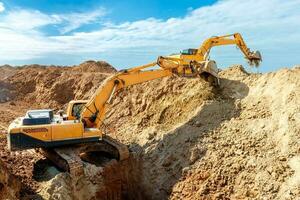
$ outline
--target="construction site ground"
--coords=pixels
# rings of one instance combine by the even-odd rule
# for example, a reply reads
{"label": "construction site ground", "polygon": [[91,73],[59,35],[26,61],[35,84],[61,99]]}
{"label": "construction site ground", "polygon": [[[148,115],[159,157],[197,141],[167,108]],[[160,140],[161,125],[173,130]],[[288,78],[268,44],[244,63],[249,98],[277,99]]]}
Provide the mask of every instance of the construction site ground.
{"label": "construction site ground", "polygon": [[202,79],[172,76],[130,87],[118,92],[109,106],[103,128],[106,133],[128,145],[132,156],[126,161],[119,162],[97,155],[92,155],[93,162],[84,162],[85,179],[74,184],[68,174],[59,170],[49,161],[33,150],[12,153],[7,150],[6,139],[6,128],[13,119],[24,114],[29,109],[42,108],[65,109],[68,102],[73,99],[88,99],[100,85],[104,79],[116,72],[115,68],[104,62],[87,61],[77,66],[67,67],[33,65],[14,68],[9,66],[0,66],[0,199],[298,199],[300,194],[300,67],[295,66],[268,73],[249,73],[240,65],[226,67],[220,73],[220,88],[214,88]]}

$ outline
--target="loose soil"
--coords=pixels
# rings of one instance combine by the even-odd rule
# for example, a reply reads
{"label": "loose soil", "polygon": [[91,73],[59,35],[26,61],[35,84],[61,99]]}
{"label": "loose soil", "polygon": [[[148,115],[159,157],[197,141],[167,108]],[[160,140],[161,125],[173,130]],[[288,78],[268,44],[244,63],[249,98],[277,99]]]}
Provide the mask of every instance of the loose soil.
{"label": "loose soil", "polygon": [[[86,162],[85,169],[89,177],[85,183],[86,199],[99,199],[101,195],[115,190],[116,198],[139,199],[295,199],[300,196],[300,150],[299,146],[300,120],[300,66],[264,74],[247,73],[242,66],[232,66],[220,72],[221,82],[220,88],[214,88],[201,79],[177,77],[169,77],[126,88],[118,93],[109,107],[103,130],[129,146],[132,156],[129,162],[121,163],[111,160],[101,165]],[[11,120],[23,114],[29,108],[53,108],[57,110],[63,108],[70,99],[88,99],[104,79],[116,71],[107,63],[90,61],[77,66],[64,68],[55,66],[48,67],[28,66],[17,68],[4,67],[7,74],[0,77],[0,91],[4,91],[0,108],[0,123],[3,131]],[[21,182],[21,198],[34,195],[47,199],[74,199],[74,188],[70,188],[70,184],[68,174],[57,171],[50,165],[46,165],[46,175],[44,181],[33,179],[34,164],[44,159],[32,150],[10,154],[6,148],[5,134],[2,134],[0,142],[1,159],[7,167],[8,171]],[[2,183],[0,194],[7,194],[10,187]],[[84,191],[76,190],[78,195]],[[108,184],[107,180],[114,180]]]}

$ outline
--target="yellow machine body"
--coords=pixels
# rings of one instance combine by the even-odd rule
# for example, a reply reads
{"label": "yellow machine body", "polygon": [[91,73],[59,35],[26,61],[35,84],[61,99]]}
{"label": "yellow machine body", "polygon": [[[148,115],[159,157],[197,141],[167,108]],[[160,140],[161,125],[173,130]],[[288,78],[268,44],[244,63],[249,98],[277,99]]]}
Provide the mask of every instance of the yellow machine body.
{"label": "yellow machine body", "polygon": [[85,128],[83,123],[78,120],[67,120],[57,121],[53,120],[50,124],[24,125],[22,123],[23,118],[16,118],[10,125],[8,129],[8,146],[10,150],[19,150],[31,148],[45,147],[48,148],[52,147],[56,147],[68,144],[74,144],[80,142],[91,142],[101,140],[102,136],[100,129],[94,128]]}

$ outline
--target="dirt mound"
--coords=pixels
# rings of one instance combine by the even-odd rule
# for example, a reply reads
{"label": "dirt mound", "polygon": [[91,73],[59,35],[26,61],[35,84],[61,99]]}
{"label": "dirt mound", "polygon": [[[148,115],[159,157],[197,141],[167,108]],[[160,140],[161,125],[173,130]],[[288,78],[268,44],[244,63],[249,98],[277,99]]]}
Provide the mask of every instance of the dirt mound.
{"label": "dirt mound", "polygon": [[11,76],[15,74],[17,70],[16,68],[8,65],[2,65],[4,66],[0,66],[0,81],[4,80]]}
{"label": "dirt mound", "polygon": [[128,88],[115,99],[112,105],[113,109],[109,111],[106,123],[111,125],[115,135],[124,142],[129,144],[136,143],[142,153],[141,183],[149,199],[165,199],[170,196],[174,199],[198,199],[221,198],[235,199],[256,198],[278,199],[293,198],[300,195],[298,189],[300,185],[298,161],[299,163],[299,147],[298,143],[300,128],[299,122],[300,118],[300,69],[296,67],[292,69],[283,69],[277,72],[264,74],[249,74],[240,66],[235,66],[221,72],[221,86],[219,90],[215,90],[202,81],[175,77],[166,78]]}
{"label": "dirt mound", "polygon": [[78,66],[74,66],[72,69],[72,71],[87,72],[92,72],[109,73],[107,74],[115,73],[116,71],[116,69],[111,66],[111,65],[104,61],[94,61],[90,60],[82,63]]}
{"label": "dirt mound", "polygon": [[[226,90],[230,89],[235,103],[239,108],[239,114],[229,119],[224,121],[206,138],[203,144],[207,150],[205,156],[202,158],[185,173],[172,189],[172,198],[175,199],[182,197],[189,199],[221,198],[240,199],[250,198],[283,199],[293,199],[299,196],[299,178],[298,174],[299,168],[295,166],[299,159],[299,146],[296,144],[299,139],[300,125],[299,127],[300,113],[300,93],[299,89],[300,81],[300,68],[284,69],[274,73],[270,73],[262,75],[249,75],[239,80],[250,88],[247,95],[242,98],[237,98],[235,94],[240,94],[235,85],[226,85]],[[222,76],[228,78],[230,74],[223,72]]]}
{"label": "dirt mound", "polygon": [[[59,109],[72,99],[84,99],[88,97],[106,77],[117,71],[110,65],[103,61],[87,61],[77,66],[71,67],[48,66],[32,65],[24,66],[14,69],[14,73],[7,76],[0,82],[0,92],[1,90],[0,101],[4,102],[7,101],[22,101],[31,104],[33,101],[35,108],[45,107],[43,108],[49,107]],[[0,73],[6,73],[8,67],[0,67]]]}
{"label": "dirt mound", "polygon": [[[254,74],[246,72],[242,66],[234,66],[220,72],[221,80],[221,86],[217,89],[210,86],[205,81],[193,78],[170,77],[145,83],[127,88],[119,92],[109,107],[103,130],[114,137],[129,145],[131,152],[139,158],[137,162],[130,162],[130,170],[133,174],[118,174],[122,177],[134,177],[138,180],[121,184],[122,191],[127,190],[129,198],[144,199],[242,199],[252,198],[261,199],[293,199],[300,195],[300,159],[299,155],[300,111],[300,68],[296,67],[265,74]],[[33,107],[28,103],[37,102],[35,106],[61,108],[71,99],[85,99],[90,97],[103,80],[115,70],[109,66],[102,63],[88,61],[79,66],[62,68],[54,66],[50,67],[22,67],[4,80],[5,84],[11,84],[14,88],[10,89],[13,101],[2,103],[0,107],[1,123],[5,125],[27,107]],[[38,185],[44,189],[39,192],[42,196],[57,199],[72,197],[69,181],[65,174],[60,173],[53,178]],[[110,188],[101,189],[99,184],[104,178],[100,168],[94,171],[94,165],[87,164],[85,169],[94,177],[94,172],[101,175],[98,180],[91,178],[92,182],[99,181],[98,185],[89,185],[89,195],[96,191],[106,191]],[[108,175],[107,180],[117,172],[124,171],[122,167]],[[119,186],[118,184],[113,184],[108,187]],[[136,191],[140,191],[138,197]],[[129,189],[125,187],[130,185]]]}

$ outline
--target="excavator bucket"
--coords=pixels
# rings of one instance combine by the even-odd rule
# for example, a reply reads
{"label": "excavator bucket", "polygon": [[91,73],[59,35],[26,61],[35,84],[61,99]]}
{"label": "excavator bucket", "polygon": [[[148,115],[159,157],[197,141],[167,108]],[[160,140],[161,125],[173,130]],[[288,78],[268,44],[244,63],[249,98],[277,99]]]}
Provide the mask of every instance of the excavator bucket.
{"label": "excavator bucket", "polygon": [[262,57],[260,52],[258,51],[254,51],[256,52],[251,52],[252,56],[251,54],[251,58],[248,59],[248,62],[250,66],[253,66],[258,67],[261,61],[262,61]]}
{"label": "excavator bucket", "polygon": [[206,61],[198,62],[202,64],[200,68],[198,69],[197,70],[201,78],[202,78],[208,82],[212,85],[215,86],[219,86],[220,84],[218,73],[219,71],[215,61],[211,60]]}

